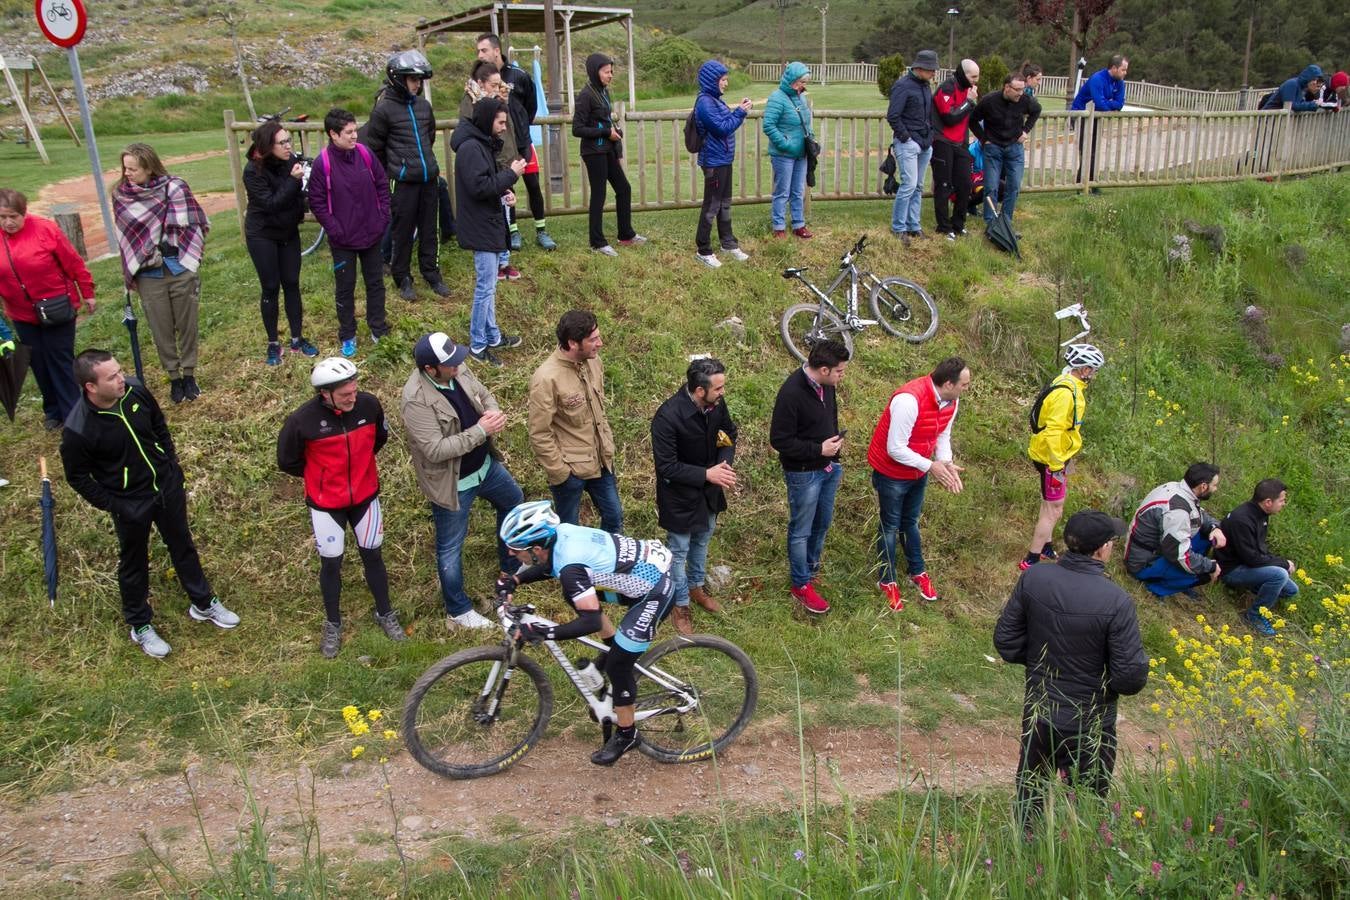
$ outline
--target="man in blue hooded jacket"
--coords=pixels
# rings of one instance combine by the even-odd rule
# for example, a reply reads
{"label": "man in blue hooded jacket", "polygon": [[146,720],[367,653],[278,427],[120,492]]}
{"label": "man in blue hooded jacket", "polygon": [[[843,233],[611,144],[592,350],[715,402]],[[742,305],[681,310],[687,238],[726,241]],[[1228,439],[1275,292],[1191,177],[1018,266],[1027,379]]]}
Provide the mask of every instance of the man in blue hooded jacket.
{"label": "man in blue hooded jacket", "polygon": [[731,226],[731,195],[732,165],[735,154],[735,132],[741,127],[752,104],[750,98],[744,98],[734,110],[721,99],[728,83],[728,68],[718,60],[709,60],[701,66],[698,75],[700,91],[694,106],[695,127],[704,141],[698,155],[698,162],[704,173],[704,193],[699,222],[696,233],[697,257],[707,267],[716,268],[722,265],[710,244],[712,224],[716,219],[719,241],[722,249],[733,258],[742,261],[750,258],[740,248]]}
{"label": "man in blue hooded jacket", "polygon": [[[1121,111],[1125,105],[1126,89],[1125,80],[1128,73],[1129,59],[1118,54],[1111,57],[1108,67],[1096,72],[1081,84],[1071,104],[1071,110],[1086,111],[1086,103],[1092,102],[1096,113]],[[1083,175],[1083,156],[1088,155],[1089,179],[1096,180],[1095,170],[1098,123],[1094,120],[1091,126],[1090,135],[1080,133],[1079,148],[1080,155],[1077,181],[1081,182]],[[1097,193],[1098,189],[1094,187],[1092,192]]]}
{"label": "man in blue hooded jacket", "polygon": [[1289,103],[1295,112],[1317,111],[1320,107],[1319,102],[1325,74],[1317,64],[1310,64],[1296,76],[1289,78],[1274,92],[1266,98],[1260,109],[1267,110],[1279,110]]}

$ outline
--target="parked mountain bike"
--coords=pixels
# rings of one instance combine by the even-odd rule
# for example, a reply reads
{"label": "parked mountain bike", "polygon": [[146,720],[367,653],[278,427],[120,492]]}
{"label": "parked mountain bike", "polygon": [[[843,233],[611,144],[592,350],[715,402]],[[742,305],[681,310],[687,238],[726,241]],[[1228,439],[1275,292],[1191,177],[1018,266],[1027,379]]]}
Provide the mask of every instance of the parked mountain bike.
{"label": "parked mountain bike", "polygon": [[[514,630],[521,622],[556,624],[536,614],[533,604],[515,605],[499,597],[496,610],[504,635],[502,643],[457,651],[432,665],[409,690],[402,715],[402,736],[416,762],[440,776],[457,779],[483,777],[506,770],[525,756],[543,736],[554,708],[554,688],[544,670],[514,638]],[[748,656],[731,642],[711,635],[679,636],[650,648],[636,663],[637,691],[634,719],[639,726],[639,751],[662,763],[705,761],[726,748],[748,724],[757,706],[758,676]],[[615,724],[608,683],[598,692],[591,691],[556,641],[542,641],[542,645],[583,699],[591,720],[599,723],[607,741]],[[607,649],[599,641],[584,636],[576,640],[599,653]]]}
{"label": "parked mountain bike", "polygon": [[[780,323],[781,337],[786,347],[799,360],[805,363],[813,345],[831,339],[842,341],[852,355],[854,333],[878,324],[889,334],[912,343],[920,343],[931,338],[937,330],[939,317],[935,302],[923,287],[912,281],[895,276],[880,277],[868,271],[860,271],[854,262],[863,252],[868,237],[864,234],[841,258],[840,272],[824,291],[804,277],[805,268],[789,268],[782,272],[783,278],[800,280],[819,302],[793,305],[784,312]],[[859,282],[870,290],[869,303],[874,319],[859,318]],[[842,308],[830,299],[846,281],[847,287]]]}

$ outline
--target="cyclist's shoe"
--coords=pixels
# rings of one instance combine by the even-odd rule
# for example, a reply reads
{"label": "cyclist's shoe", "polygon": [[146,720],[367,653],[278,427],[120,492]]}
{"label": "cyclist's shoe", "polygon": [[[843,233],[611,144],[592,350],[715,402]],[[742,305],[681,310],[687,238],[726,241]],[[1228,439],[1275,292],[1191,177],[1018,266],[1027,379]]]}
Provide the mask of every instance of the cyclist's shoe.
{"label": "cyclist's shoe", "polygon": [[604,766],[611,766],[618,761],[620,757],[630,750],[638,746],[640,740],[635,726],[627,729],[616,727],[612,735],[602,748],[591,755],[591,760],[593,764]]}
{"label": "cyclist's shoe", "polygon": [[544,228],[539,228],[536,232],[536,241],[539,247],[546,251],[551,251],[557,249],[557,244]]}
{"label": "cyclist's shoe", "polygon": [[523,338],[518,335],[509,334],[503,332],[500,336],[500,340],[491,346],[492,349],[499,350],[513,349],[519,347],[523,342]]}
{"label": "cyclist's shoe", "polygon": [[1271,637],[1275,636],[1276,632],[1270,619],[1263,615],[1258,611],[1249,609],[1242,614],[1243,620],[1252,628],[1260,634],[1267,637]]}
{"label": "cyclist's shoe", "polygon": [[898,585],[894,582],[878,582],[878,587],[887,601],[889,608],[893,611],[903,611],[905,607]]}
{"label": "cyclist's shoe", "polygon": [[407,636],[398,618],[396,611],[392,610],[388,613],[380,616],[377,611],[374,615],[375,622],[379,625],[390,640],[398,642],[406,640]]}
{"label": "cyclist's shoe", "polygon": [[702,586],[688,588],[691,601],[711,613],[719,613],[723,610],[721,604],[714,598],[709,595]]}
{"label": "cyclist's shoe", "polygon": [[725,254],[734,260],[743,262],[749,260],[750,256],[738,247],[723,250]]}
{"label": "cyclist's shoe", "polygon": [[494,628],[496,623],[480,614],[473,608],[463,613],[456,615],[446,615],[446,626],[448,630],[453,631],[464,628],[475,629]]}
{"label": "cyclist's shoe", "polygon": [[648,238],[640,234],[635,234],[630,239],[622,239],[618,242],[625,246],[636,246],[644,244],[648,242]]}
{"label": "cyclist's shoe", "polygon": [[413,301],[417,299],[417,295],[411,276],[404,278],[399,284],[399,291],[401,299],[408,301]]}
{"label": "cyclist's shoe", "polygon": [[218,599],[213,597],[209,606],[204,611],[193,604],[189,606],[188,613],[191,618],[197,621],[210,622],[221,628],[232,629],[240,623],[240,617],[225,607]]}
{"label": "cyclist's shoe", "polygon": [[826,614],[830,609],[829,603],[820,596],[811,582],[800,588],[795,587],[791,588],[791,595],[802,604],[806,611],[815,614]]}
{"label": "cyclist's shoe", "polygon": [[698,261],[707,267],[715,269],[720,267],[722,264],[715,254],[710,253],[706,254],[698,253],[696,257]]}
{"label": "cyclist's shoe", "polygon": [[318,348],[308,339],[302,336],[298,338],[292,338],[290,342],[289,351],[295,353],[300,353],[307,357],[316,357],[318,354]]}
{"label": "cyclist's shoe", "polygon": [[320,653],[327,659],[334,659],[338,654],[340,649],[342,636],[342,628],[340,623],[325,621],[321,630]]}
{"label": "cyclist's shoe", "polygon": [[265,361],[267,366],[276,366],[281,364],[282,358],[281,347],[279,342],[268,342]]}
{"label": "cyclist's shoe", "polygon": [[1058,555],[1051,542],[1047,542],[1041,550],[1039,555],[1041,560],[1053,561],[1058,559]]}
{"label": "cyclist's shoe", "polygon": [[509,245],[512,252],[519,252],[522,248],[522,239],[518,229],[510,232],[510,241]]}
{"label": "cyclist's shoe", "polygon": [[171,651],[170,645],[159,636],[152,625],[147,624],[130,630],[131,641],[138,644],[147,655],[157,659],[167,656]]}
{"label": "cyclist's shoe", "polygon": [[351,358],[355,356],[357,351],[357,339],[354,337],[343,340],[341,346],[341,355],[346,358]]}
{"label": "cyclist's shoe", "polygon": [[787,236],[787,229],[776,229],[772,231],[772,237],[778,239],[785,239]]}
{"label": "cyclist's shoe", "polygon": [[594,252],[611,257],[616,257],[620,254],[610,245],[607,244],[602,246],[592,248],[592,252]]}
{"label": "cyclist's shoe", "polygon": [[936,601],[938,596],[927,573],[925,572],[917,575],[911,576],[910,580],[918,587],[921,599],[930,602]]}
{"label": "cyclist's shoe", "polygon": [[601,696],[605,683],[603,674],[591,659],[583,658],[577,661],[576,670],[578,678],[584,686],[598,697]]}
{"label": "cyclist's shoe", "polygon": [[793,229],[793,234],[802,239],[810,239],[814,237],[814,234],[805,226]]}
{"label": "cyclist's shoe", "polygon": [[687,636],[693,634],[693,630],[692,617],[688,606],[677,606],[673,609],[671,618],[678,634]]}

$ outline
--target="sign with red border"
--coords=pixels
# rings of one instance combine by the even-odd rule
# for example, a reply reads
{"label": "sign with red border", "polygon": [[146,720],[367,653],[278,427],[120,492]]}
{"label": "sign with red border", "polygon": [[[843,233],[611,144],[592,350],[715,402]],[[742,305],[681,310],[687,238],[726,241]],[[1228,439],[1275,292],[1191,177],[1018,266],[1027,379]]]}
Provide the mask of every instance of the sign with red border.
{"label": "sign with red border", "polygon": [[48,40],[55,45],[64,48],[71,48],[80,43],[86,33],[88,14],[81,0],[35,0],[35,12],[40,29]]}

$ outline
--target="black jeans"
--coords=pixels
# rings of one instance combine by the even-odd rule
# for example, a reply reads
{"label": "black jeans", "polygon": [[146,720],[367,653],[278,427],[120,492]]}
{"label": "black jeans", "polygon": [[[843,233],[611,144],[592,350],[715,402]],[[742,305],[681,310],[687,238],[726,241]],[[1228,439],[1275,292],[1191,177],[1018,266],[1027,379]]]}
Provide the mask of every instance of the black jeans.
{"label": "black jeans", "polygon": [[439,190],[437,182],[422,183],[396,182],[391,201],[392,274],[396,283],[401,284],[404,279],[412,276],[410,271],[413,240],[415,231],[418,248],[418,266],[423,279],[432,284],[442,281],[438,263],[437,224],[439,205]]}
{"label": "black jeans", "polygon": [[1100,722],[1100,728],[1069,732],[1056,730],[1049,722],[1037,718],[1030,720],[1024,719],[1021,752],[1016,778],[1016,814],[1024,829],[1041,813],[1045,799],[1047,779],[1055,776],[1079,789],[1089,790],[1099,796],[1105,796],[1109,788],[1117,751],[1117,739],[1114,720]]}
{"label": "black jeans", "polygon": [[61,423],[80,400],[80,390],[75,381],[73,370],[76,325],[74,320],[64,325],[50,327],[14,320],[12,324],[19,342],[29,348],[31,355],[30,366],[42,394],[45,419]]}
{"label": "black jeans", "polygon": [[[931,163],[934,179],[934,201],[936,230],[943,233],[958,232],[964,228],[972,185],[972,171],[973,159],[966,148],[944,140],[934,140]],[[954,205],[951,196],[954,190],[955,194]]]}
{"label": "black jeans", "polygon": [[382,260],[379,245],[359,250],[339,248],[330,244],[334,265],[336,311],[339,327],[339,342],[356,337],[356,325],[354,299],[357,265],[359,261],[366,294],[366,320],[373,337],[381,337],[389,331],[385,315],[386,290],[382,275]]}
{"label": "black jeans", "polygon": [[302,334],[303,308],[300,291],[301,249],[298,234],[284,242],[262,237],[251,236],[246,238],[246,247],[256,269],[261,286],[260,310],[268,341],[278,342],[278,295],[284,291],[286,312],[291,338],[300,338]]}
{"label": "black jeans", "polygon": [[125,620],[130,627],[135,628],[151,623],[153,611],[148,601],[149,589],[149,539],[152,525],[159,530],[162,539],[168,550],[177,578],[194,606],[201,610],[208,609],[214,595],[202,568],[189,526],[185,492],[181,486],[164,489],[146,521],[132,521],[113,514],[112,518],[120,549],[120,556],[117,575]]}
{"label": "black jeans", "polygon": [[541,189],[539,172],[527,173],[522,175],[528,196],[529,206],[537,228],[543,228],[545,221],[546,213],[543,194]]}
{"label": "black jeans", "polygon": [[581,156],[588,174],[590,190],[589,205],[589,239],[592,248],[598,248],[609,244],[604,234],[602,217],[606,198],[606,183],[613,186],[618,224],[618,240],[631,240],[635,235],[631,219],[631,188],[615,150],[611,148],[602,153]]}
{"label": "black jeans", "polygon": [[721,249],[730,250],[738,247],[738,242],[733,232],[731,220],[732,204],[732,165],[704,167],[704,191],[700,217],[696,232],[697,252],[702,255],[712,254],[710,239],[714,219],[716,222]]}

